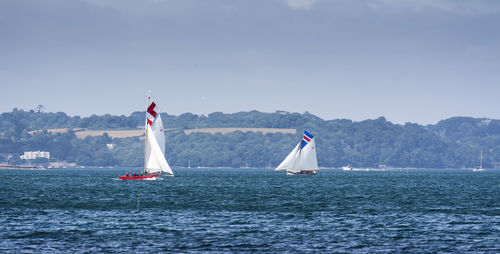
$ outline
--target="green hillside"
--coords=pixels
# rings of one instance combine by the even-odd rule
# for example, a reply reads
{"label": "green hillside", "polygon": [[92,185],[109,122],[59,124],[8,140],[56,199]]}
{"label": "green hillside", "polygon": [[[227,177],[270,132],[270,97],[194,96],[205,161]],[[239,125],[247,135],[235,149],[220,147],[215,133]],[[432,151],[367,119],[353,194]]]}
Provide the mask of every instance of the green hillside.
{"label": "green hillside", "polygon": [[[325,120],[308,113],[303,114],[280,111],[269,113],[252,111],[229,114],[217,112],[206,115],[198,115],[187,113],[178,116],[174,115],[162,114],[165,128],[177,129],[166,133],[166,157],[172,166],[216,166],[239,167],[247,165],[251,167],[275,167],[301,138],[301,132],[306,129],[315,135],[316,139],[319,165],[325,167],[337,167],[348,165],[359,167],[377,167],[381,165],[396,167],[441,168],[452,168],[475,167],[479,162],[479,152],[483,149],[483,166],[487,168],[500,168],[500,121],[496,120],[465,117],[456,117],[443,120],[434,125],[425,126],[409,123],[403,125],[390,123],[384,117],[357,122],[345,119]],[[143,162],[143,141],[137,137],[129,138],[112,138],[105,134],[101,136],[78,139],[73,131],[54,133],[43,131],[30,134],[29,131],[57,128],[84,128],[92,130],[121,130],[134,129],[143,124],[145,112],[134,112],[130,116],[94,115],[87,117],[69,116],[64,113],[48,113],[13,109],[15,110],[0,114],[0,152],[4,161],[10,156],[9,164],[21,163],[16,156],[26,151],[41,150],[50,152],[53,160],[72,162],[87,166],[141,166]],[[222,127],[288,128],[297,129],[296,134],[242,132],[238,131],[225,134],[196,133],[185,134],[183,130],[201,128],[220,128]],[[112,143],[117,145],[110,151],[106,145]]]}

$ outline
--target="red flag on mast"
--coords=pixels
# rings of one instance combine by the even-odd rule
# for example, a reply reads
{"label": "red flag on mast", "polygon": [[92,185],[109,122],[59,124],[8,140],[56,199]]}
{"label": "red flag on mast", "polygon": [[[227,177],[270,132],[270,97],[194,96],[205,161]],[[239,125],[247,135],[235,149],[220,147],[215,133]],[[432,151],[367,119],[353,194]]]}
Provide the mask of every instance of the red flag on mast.
{"label": "red flag on mast", "polygon": [[[153,101],[147,109],[147,113],[150,114],[146,117],[148,125],[150,125],[151,126],[157,115],[157,113],[154,109],[156,105]],[[152,116],[152,120],[151,118]]]}
{"label": "red flag on mast", "polygon": [[156,105],[153,101],[149,107],[148,106],[147,112],[153,116],[154,117],[156,117],[157,114],[155,110],[154,109]]}

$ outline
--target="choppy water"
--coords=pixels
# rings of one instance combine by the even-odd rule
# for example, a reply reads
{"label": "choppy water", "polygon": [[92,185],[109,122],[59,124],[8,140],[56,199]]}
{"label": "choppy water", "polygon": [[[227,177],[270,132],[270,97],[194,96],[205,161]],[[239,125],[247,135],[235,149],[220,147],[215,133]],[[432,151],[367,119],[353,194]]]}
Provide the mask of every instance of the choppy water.
{"label": "choppy water", "polygon": [[[411,170],[371,172],[349,172],[337,170],[322,170],[315,176],[288,176],[262,169],[176,169],[176,176],[159,181],[120,181],[115,178],[126,171],[115,169],[62,169],[41,171],[0,170],[0,252],[72,252],[142,252],[146,253],[165,252],[282,252],[315,253],[350,252],[362,253],[385,252],[407,252],[500,253],[500,171],[473,172],[462,170]],[[139,211],[137,205],[139,191],[140,195]]]}

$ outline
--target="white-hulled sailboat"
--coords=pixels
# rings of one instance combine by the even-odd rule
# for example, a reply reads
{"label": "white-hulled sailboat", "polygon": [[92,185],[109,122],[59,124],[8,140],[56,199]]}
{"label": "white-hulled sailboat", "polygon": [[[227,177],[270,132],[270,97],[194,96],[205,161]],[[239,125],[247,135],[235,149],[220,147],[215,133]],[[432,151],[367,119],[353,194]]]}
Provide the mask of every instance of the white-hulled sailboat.
{"label": "white-hulled sailboat", "polygon": [[317,161],[317,157],[316,153],[314,136],[305,130],[304,133],[303,138],[291,152],[281,163],[274,171],[286,171],[288,175],[314,175],[319,170]]}
{"label": "white-hulled sailboat", "polygon": [[483,155],[483,151],[481,148],[480,157],[480,165],[479,167],[475,167],[474,166],[473,171],[482,171],[484,170],[482,166]]}
{"label": "white-hulled sailboat", "polygon": [[162,172],[173,176],[173,172],[165,158],[165,138],[161,116],[160,114],[155,111],[156,104],[153,102],[150,103],[150,98],[148,97],[148,106],[146,114],[145,133],[145,145],[144,174],[130,175],[128,173],[124,176],[119,176],[120,179],[125,180],[156,180]]}

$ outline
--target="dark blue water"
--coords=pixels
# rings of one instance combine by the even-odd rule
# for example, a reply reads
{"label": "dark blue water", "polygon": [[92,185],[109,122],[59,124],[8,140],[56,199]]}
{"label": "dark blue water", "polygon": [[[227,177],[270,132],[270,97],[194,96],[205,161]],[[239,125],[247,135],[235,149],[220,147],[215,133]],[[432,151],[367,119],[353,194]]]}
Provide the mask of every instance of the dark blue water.
{"label": "dark blue water", "polygon": [[[124,181],[115,179],[126,170],[110,169],[60,169],[58,170],[30,171],[0,170],[0,252],[57,252],[86,253],[105,252],[141,252],[145,253],[166,252],[282,252],[313,253],[354,252],[358,253],[397,252],[500,253],[500,171],[473,172],[462,170],[401,170],[373,172],[351,172],[336,170],[322,170],[315,176],[289,176],[262,169],[175,169],[176,177],[168,177],[160,181]],[[139,210],[136,205],[140,191]]]}

